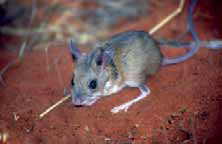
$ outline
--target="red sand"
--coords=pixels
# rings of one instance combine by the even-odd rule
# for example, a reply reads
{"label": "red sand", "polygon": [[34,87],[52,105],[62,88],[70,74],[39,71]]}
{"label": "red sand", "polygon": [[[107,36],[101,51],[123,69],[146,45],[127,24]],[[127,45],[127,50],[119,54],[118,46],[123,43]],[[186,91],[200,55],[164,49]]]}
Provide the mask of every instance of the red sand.
{"label": "red sand", "polygon": [[[6,141],[10,144],[69,144],[73,143],[85,144],[104,143],[109,144],[154,143],[152,144],[178,143],[182,142],[191,144],[195,142],[200,143],[205,142],[211,144],[217,144],[222,143],[222,111],[221,107],[222,93],[222,51],[215,51],[205,48],[201,48],[197,54],[186,62],[172,66],[164,67],[153,77],[149,79],[147,83],[150,87],[152,92],[150,96],[132,106],[126,113],[122,112],[115,114],[110,113],[111,108],[127,101],[139,95],[139,90],[132,88],[126,88],[117,94],[101,99],[97,103],[90,107],[74,107],[69,100],[58,107],[41,120],[36,120],[39,114],[63,97],[63,91],[64,85],[69,85],[74,65],[68,52],[67,45],[63,44],[51,44],[49,48],[48,59],[48,63],[52,64],[53,62],[62,52],[61,47],[65,47],[65,52],[56,69],[55,65],[48,69],[46,53],[42,50],[37,50],[31,53],[27,53],[22,62],[10,68],[4,75],[6,86],[0,86],[0,131],[9,132],[9,139]],[[220,29],[211,25],[221,23],[214,21],[214,11],[207,11],[213,4],[204,3],[200,3],[194,17],[197,30],[202,40],[221,37]],[[148,19],[144,19],[135,24],[131,25],[122,24],[112,33],[116,33],[128,29],[149,29],[174,8],[176,3],[169,4],[158,12],[151,14]],[[183,32],[184,26],[184,13],[158,32],[154,37],[163,37],[172,38],[178,34]],[[15,59],[16,53],[9,52],[1,49],[0,68],[4,67],[9,61]],[[166,55],[179,55],[184,50],[166,49]],[[209,14],[210,18],[200,15],[204,13]],[[15,114],[19,118],[15,121]]]}

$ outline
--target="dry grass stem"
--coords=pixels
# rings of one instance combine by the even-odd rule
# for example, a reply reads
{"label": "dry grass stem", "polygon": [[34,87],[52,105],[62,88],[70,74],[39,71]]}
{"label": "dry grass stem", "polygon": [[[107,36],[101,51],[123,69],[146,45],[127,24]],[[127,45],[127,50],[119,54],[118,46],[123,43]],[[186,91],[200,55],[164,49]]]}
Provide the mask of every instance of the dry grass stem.
{"label": "dry grass stem", "polygon": [[165,25],[180,13],[182,12],[185,2],[185,0],[181,0],[179,5],[178,8],[169,15],[158,24],[153,27],[149,32],[150,35],[154,34],[155,32]]}
{"label": "dry grass stem", "polygon": [[70,94],[66,96],[60,100],[50,107],[43,112],[39,115],[39,119],[41,119],[47,114],[61,104],[70,98],[71,98],[71,94]]}

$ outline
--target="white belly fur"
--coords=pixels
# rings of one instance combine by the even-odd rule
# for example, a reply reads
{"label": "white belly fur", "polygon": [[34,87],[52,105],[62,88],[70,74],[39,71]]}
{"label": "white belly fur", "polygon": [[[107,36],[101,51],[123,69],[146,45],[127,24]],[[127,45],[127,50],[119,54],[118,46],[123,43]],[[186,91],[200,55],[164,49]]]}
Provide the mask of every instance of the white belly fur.
{"label": "white belly fur", "polygon": [[128,85],[130,87],[138,87],[138,83],[134,81],[130,80],[128,81],[126,81],[126,85]]}
{"label": "white belly fur", "polygon": [[121,90],[127,85],[124,84],[120,85],[114,84],[110,81],[109,81],[105,84],[104,89],[103,93],[104,95],[105,96],[110,95],[116,93]]}

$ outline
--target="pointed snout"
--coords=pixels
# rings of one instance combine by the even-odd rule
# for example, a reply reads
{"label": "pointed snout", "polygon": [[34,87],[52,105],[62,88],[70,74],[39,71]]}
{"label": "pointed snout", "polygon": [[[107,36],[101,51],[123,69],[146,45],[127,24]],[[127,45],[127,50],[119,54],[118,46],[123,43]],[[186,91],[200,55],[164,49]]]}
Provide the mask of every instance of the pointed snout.
{"label": "pointed snout", "polygon": [[74,98],[74,100],[72,100],[72,103],[76,106],[78,107],[83,106],[81,99],[77,98]]}
{"label": "pointed snout", "polygon": [[72,102],[74,105],[80,107],[78,106],[83,106],[83,101],[80,96],[81,95],[76,94],[72,88],[71,90]]}
{"label": "pointed snout", "polygon": [[88,96],[85,92],[84,94],[80,93],[74,91],[74,89],[71,89],[72,102],[73,104],[74,105],[78,107],[83,106],[89,106],[96,102],[96,100],[99,98],[97,97],[93,97],[89,95]]}

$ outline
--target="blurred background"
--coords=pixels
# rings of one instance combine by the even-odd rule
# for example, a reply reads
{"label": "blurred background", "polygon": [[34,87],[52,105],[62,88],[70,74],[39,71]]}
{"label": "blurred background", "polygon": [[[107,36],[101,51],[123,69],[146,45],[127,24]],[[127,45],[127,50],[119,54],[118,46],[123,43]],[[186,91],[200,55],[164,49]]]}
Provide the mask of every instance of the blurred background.
{"label": "blurred background", "polygon": [[82,44],[86,44],[91,42],[102,38],[110,32],[110,30],[116,27],[120,24],[128,22],[132,23],[136,21],[141,17],[149,14],[149,9],[150,1],[146,0],[140,0],[136,1],[132,0],[121,1],[115,0],[85,0],[71,1],[65,0],[61,1],[57,0],[48,1],[40,0],[1,0],[0,5],[0,16],[1,18],[0,23],[1,41],[5,48],[11,50],[16,48],[13,47],[19,47],[20,42],[26,42],[26,50],[31,50],[33,46],[40,44],[48,43],[53,41],[60,42],[66,41],[71,38],[75,38],[78,43]]}

